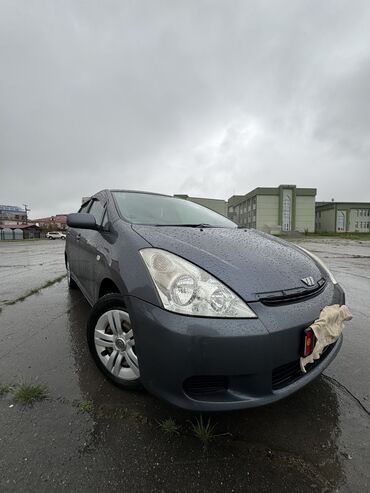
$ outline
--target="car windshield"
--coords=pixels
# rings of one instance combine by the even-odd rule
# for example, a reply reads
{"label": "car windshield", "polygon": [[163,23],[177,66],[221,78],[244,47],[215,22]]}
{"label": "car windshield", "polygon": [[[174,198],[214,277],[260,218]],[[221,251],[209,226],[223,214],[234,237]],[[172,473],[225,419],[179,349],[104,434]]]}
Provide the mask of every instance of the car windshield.
{"label": "car windshield", "polygon": [[124,192],[117,191],[112,192],[122,217],[131,223],[135,224],[165,226],[204,227],[237,228],[237,225],[225,217],[207,208],[187,200],[166,196],[134,192]]}

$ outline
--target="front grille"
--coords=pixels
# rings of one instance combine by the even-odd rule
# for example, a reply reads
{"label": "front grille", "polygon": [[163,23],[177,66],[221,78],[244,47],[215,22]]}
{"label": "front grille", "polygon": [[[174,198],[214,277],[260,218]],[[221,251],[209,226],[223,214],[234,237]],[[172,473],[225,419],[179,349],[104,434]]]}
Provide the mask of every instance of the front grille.
{"label": "front grille", "polygon": [[185,380],[183,386],[186,393],[190,395],[195,394],[197,395],[202,394],[209,394],[226,390],[228,386],[228,381],[226,376],[194,376]]}
{"label": "front grille", "polygon": [[[305,374],[301,371],[300,364],[300,360],[296,360],[286,364],[273,369],[272,374],[272,389],[277,390],[289,385],[303,377]],[[330,344],[332,345],[326,347],[320,358],[321,359],[316,360],[311,364],[306,365],[307,374],[308,373],[324,360],[329,354],[333,348],[335,344]]]}
{"label": "front grille", "polygon": [[258,293],[258,297],[261,302],[266,305],[270,306],[275,305],[279,305],[291,303],[300,302],[318,295],[325,289],[326,284],[326,280],[322,277],[316,284],[313,288],[296,288],[267,293]]}

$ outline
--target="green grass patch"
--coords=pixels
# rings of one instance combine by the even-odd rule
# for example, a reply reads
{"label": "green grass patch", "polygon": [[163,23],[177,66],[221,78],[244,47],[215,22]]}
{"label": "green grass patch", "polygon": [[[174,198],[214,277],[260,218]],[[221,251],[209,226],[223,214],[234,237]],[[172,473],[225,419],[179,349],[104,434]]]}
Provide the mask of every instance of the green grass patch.
{"label": "green grass patch", "polygon": [[165,433],[169,435],[179,435],[180,433],[180,427],[173,418],[168,418],[161,421],[158,421],[159,428]]}
{"label": "green grass patch", "polygon": [[2,396],[11,393],[13,391],[13,387],[7,384],[4,384],[0,385],[0,396]]}
{"label": "green grass patch", "polygon": [[14,399],[17,402],[27,405],[31,405],[35,402],[40,401],[46,399],[47,395],[47,391],[45,386],[38,384],[34,384],[24,382],[15,387],[13,391]]}
{"label": "green grass patch", "polygon": [[28,292],[24,295],[14,300],[11,300],[4,303],[4,305],[13,305],[19,302],[21,302],[33,295],[40,293],[40,291],[49,287],[59,282],[66,277],[66,273],[48,281],[41,286],[33,289]]}
{"label": "green grass patch", "polygon": [[322,239],[327,238],[335,238],[340,239],[355,240],[370,241],[370,233],[364,233],[346,232],[342,233],[326,232],[316,233],[305,233],[300,236],[296,236],[284,234],[274,235],[289,241],[293,241],[301,239],[307,239],[318,238]]}
{"label": "green grass patch", "polygon": [[92,413],[94,409],[94,406],[92,401],[90,400],[84,400],[76,403],[76,406],[79,411],[85,413]]}
{"label": "green grass patch", "polygon": [[204,448],[207,448],[209,444],[216,436],[214,432],[215,428],[215,425],[211,424],[211,420],[209,417],[206,423],[203,421],[203,417],[201,414],[200,417],[196,419],[196,421],[191,423],[194,436],[198,438],[202,443]]}

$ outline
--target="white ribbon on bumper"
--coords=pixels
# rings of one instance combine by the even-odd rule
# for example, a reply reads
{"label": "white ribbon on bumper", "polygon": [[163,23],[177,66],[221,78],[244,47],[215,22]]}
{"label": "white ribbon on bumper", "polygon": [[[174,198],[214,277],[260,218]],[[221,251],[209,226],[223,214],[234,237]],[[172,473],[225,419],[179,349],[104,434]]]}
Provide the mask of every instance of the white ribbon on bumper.
{"label": "white ribbon on bumper", "polygon": [[352,319],[352,315],[347,306],[335,304],[335,305],[326,306],[320,313],[319,317],[311,326],[317,340],[313,352],[306,357],[300,357],[300,363],[301,369],[305,374],[306,372],[305,366],[309,363],[313,363],[315,360],[319,359],[326,346],[335,342],[341,334],[344,327],[344,322]]}

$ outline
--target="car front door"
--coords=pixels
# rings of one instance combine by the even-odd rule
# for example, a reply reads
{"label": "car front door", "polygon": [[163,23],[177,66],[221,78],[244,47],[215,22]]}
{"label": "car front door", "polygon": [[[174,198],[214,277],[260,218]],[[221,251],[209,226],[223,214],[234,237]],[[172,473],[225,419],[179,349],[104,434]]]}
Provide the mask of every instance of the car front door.
{"label": "car front door", "polygon": [[[70,270],[74,278],[76,278],[78,284],[81,285],[80,278],[80,241],[82,229],[72,228],[68,228],[67,234],[66,251],[67,259],[69,264]],[[91,200],[88,200],[83,204],[78,212],[81,213],[87,213],[89,209],[91,204]]]}
{"label": "car front door", "polygon": [[[99,260],[98,245],[101,239],[101,232],[98,230],[77,230],[81,232],[79,240],[79,256],[78,254],[79,262],[79,280],[82,286],[81,288],[91,304],[95,302],[96,294],[96,275],[97,263]],[[101,226],[105,211],[105,200],[104,196],[97,198],[93,198],[92,203],[87,213],[94,215],[97,226]]]}

